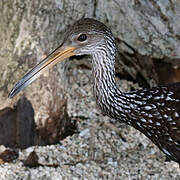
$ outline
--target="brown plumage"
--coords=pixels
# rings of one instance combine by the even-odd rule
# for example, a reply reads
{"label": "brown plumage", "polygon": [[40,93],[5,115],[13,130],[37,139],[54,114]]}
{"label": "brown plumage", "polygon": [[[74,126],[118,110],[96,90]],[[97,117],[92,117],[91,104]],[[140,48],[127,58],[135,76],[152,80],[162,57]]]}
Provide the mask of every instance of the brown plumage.
{"label": "brown plumage", "polygon": [[20,80],[11,91],[9,95],[10,98],[23,89],[38,77],[42,71],[62,60],[73,55],[81,55],[88,54],[92,56],[93,78],[94,82],[93,83],[95,97],[98,105],[103,112],[112,118],[113,118],[132,126],[144,134],[166,154],[168,158],[179,163],[180,163],[180,83],[178,83],[160,87],[155,87],[151,89],[144,89],[125,93],[120,91],[117,87],[115,81],[115,67],[114,69],[115,59],[116,47],[114,38],[109,28],[102,23],[93,19],[85,18],[76,22],[69,30],[66,34],[64,41],[61,46],[56,49],[53,53],[43,60]]}

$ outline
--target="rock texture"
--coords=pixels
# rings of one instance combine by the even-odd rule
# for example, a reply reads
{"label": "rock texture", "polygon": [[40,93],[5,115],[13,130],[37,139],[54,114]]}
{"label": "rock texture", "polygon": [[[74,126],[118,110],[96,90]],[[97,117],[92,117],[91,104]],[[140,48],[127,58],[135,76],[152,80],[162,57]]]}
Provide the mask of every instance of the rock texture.
{"label": "rock texture", "polygon": [[157,1],[153,0],[147,1],[133,0],[127,0],[125,1],[121,0],[105,1],[101,0],[97,1],[96,10],[96,15],[99,19],[103,21],[107,21],[110,25],[115,35],[124,40],[131,45],[136,49],[143,55],[148,55],[159,58],[168,57],[174,61],[177,62],[175,58],[179,59],[180,57],[179,37],[180,31],[180,25],[177,20],[180,19],[180,1],[176,0],[161,0]]}
{"label": "rock texture", "polygon": [[[180,25],[178,22],[180,18],[180,0],[161,0],[157,1],[153,0],[147,1],[133,0],[120,0],[106,1],[100,0],[97,1],[95,14],[98,19],[104,22],[110,26],[116,37],[121,40],[125,41],[128,46],[122,43],[118,44],[120,49],[119,51],[121,59],[119,58],[121,66],[132,78],[137,79],[142,82],[143,78],[151,87],[154,84],[160,84],[180,81],[180,49],[179,45],[180,39],[179,35],[180,33]],[[166,67],[168,69],[170,78],[163,78],[168,76],[166,73],[162,72],[162,67]],[[153,79],[153,82],[149,81]],[[119,72],[122,74],[122,71]]]}
{"label": "rock texture", "polygon": [[[16,0],[14,1],[9,0],[0,2],[0,47],[0,102],[0,110],[8,106],[13,106],[23,93],[32,103],[35,113],[35,119],[38,129],[42,129],[44,126],[48,126],[47,123],[53,121],[52,117],[58,117],[65,122],[70,120],[63,115],[67,114],[59,109],[65,110],[64,105],[66,102],[66,87],[64,71],[64,63],[60,64],[45,74],[30,86],[18,96],[9,101],[7,98],[8,92],[21,77],[36,64],[61,43],[63,36],[62,32],[64,32],[68,25],[86,14],[88,16],[92,16],[93,12],[93,3],[91,0],[74,2],[68,1],[50,1],[52,0],[45,1],[41,0],[35,1],[28,0],[26,1]],[[57,129],[63,131],[64,126]],[[87,4],[89,8],[87,9]]]}
{"label": "rock texture", "polygon": [[35,132],[35,128],[34,113],[31,103],[24,97],[18,101],[16,106],[13,108],[7,107],[1,110],[0,111],[0,144],[1,144],[7,147],[16,148],[26,148],[30,146],[34,145]]}

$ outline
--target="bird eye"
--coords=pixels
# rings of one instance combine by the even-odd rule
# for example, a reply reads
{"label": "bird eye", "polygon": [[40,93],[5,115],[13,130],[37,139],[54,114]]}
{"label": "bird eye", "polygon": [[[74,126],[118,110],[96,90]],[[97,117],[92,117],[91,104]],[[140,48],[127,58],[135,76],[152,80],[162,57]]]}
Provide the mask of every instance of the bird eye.
{"label": "bird eye", "polygon": [[81,41],[85,41],[87,39],[87,35],[86,34],[82,34],[78,36],[80,37],[77,38],[77,40],[83,42]]}

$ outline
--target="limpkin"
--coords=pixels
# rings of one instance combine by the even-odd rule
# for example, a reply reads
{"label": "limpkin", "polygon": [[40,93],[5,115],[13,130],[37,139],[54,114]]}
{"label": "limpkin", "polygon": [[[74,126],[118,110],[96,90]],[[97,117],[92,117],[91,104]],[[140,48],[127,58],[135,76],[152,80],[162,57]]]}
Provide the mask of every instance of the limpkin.
{"label": "limpkin", "polygon": [[115,81],[115,59],[116,49],[115,40],[110,29],[102,23],[96,20],[88,18],[83,18],[74,23],[69,29],[65,36],[63,43],[30,71],[16,84],[9,94],[9,98],[11,98],[37,78],[45,70],[59,62],[71,56],[78,55],[83,55],[87,54],[92,56],[93,88],[97,103],[101,110],[110,117],[118,120],[132,126],[141,132],[162,150],[168,158],[176,162],[180,163],[180,83],[151,88],[152,89],[142,89],[130,92],[121,92],[117,87]]}

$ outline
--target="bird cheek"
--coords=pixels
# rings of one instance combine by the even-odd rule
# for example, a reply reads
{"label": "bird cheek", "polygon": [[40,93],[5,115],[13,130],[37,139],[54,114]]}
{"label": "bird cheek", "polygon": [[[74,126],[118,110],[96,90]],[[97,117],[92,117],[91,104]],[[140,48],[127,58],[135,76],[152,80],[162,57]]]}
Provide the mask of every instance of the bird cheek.
{"label": "bird cheek", "polygon": [[90,50],[88,50],[84,47],[79,47],[79,48],[75,50],[75,54],[78,55],[85,55],[90,54],[89,51]]}
{"label": "bird cheek", "polygon": [[84,54],[82,49],[80,48],[79,48],[74,51],[76,55],[83,55]]}

